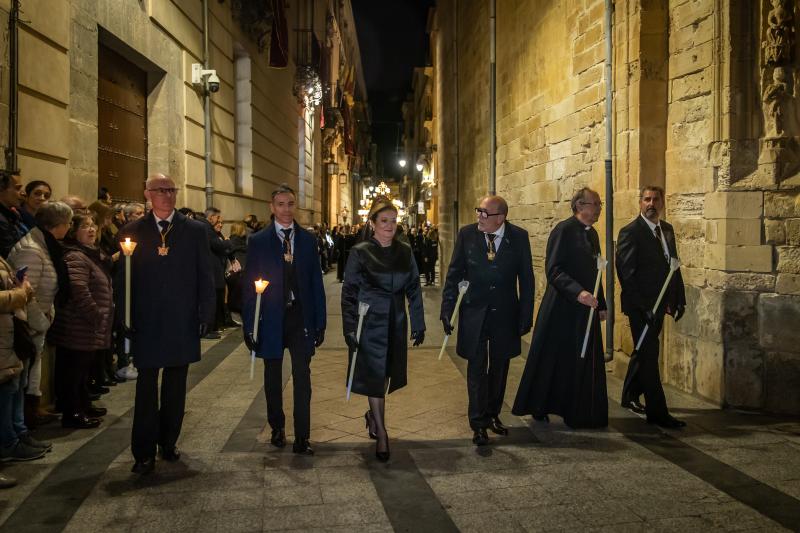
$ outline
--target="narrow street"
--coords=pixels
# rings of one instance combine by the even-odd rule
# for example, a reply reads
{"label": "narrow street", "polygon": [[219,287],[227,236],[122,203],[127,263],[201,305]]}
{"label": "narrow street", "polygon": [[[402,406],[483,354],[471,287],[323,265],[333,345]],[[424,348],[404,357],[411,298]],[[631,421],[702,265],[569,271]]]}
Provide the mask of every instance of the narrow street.
{"label": "narrow street", "polygon": [[[4,467],[21,482],[17,488],[0,493],[2,531],[260,531],[264,530],[389,531],[529,531],[568,529],[619,531],[657,531],[772,530],[800,529],[800,422],[720,410],[668,388],[669,403],[689,424],[684,430],[665,433],[617,406],[620,382],[609,376],[610,428],[599,431],[572,431],[555,419],[548,425],[504,414],[503,420],[512,428],[509,437],[492,437],[492,445],[477,450],[472,444],[466,417],[465,367],[450,344],[446,357],[436,360],[443,336],[438,321],[439,288],[425,288],[427,336],[424,346],[409,351],[409,386],[387,399],[387,421],[393,454],[389,464],[377,463],[363,424],[366,403],[361,396],[345,401],[345,362],[339,303],[341,286],[330,273],[326,279],[329,320],[326,342],[313,360],[312,441],[317,453],[313,458],[299,457],[264,443],[265,406],[260,371],[251,382],[247,353],[238,331],[231,331],[218,342],[204,342],[204,359],[190,368],[186,419],[178,445],[183,455],[178,464],[158,463],[154,474],[141,478],[131,473],[130,436],[134,383],[120,384],[100,402],[110,410],[99,430],[71,431],[54,427],[41,429],[37,436],[54,441],[54,450],[43,460]],[[517,357],[512,364],[505,403],[511,404],[525,360]],[[291,442],[291,380],[284,393]]]}

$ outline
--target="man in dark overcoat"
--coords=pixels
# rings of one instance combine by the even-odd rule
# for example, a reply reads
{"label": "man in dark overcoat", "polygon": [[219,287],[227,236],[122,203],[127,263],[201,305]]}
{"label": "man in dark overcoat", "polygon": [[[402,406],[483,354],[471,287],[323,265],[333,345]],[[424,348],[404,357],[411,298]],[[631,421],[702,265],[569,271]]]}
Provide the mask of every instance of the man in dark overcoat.
{"label": "man in dark overcoat", "polygon": [[487,428],[500,435],[508,434],[499,417],[502,408],[510,359],[521,353],[520,337],[531,330],[534,301],[534,280],[530,244],[527,231],[507,221],[508,205],[501,196],[489,196],[482,199],[476,211],[478,223],[462,227],[459,232],[444,285],[440,316],[446,335],[452,333],[453,326],[450,321],[458,295],[458,283],[466,279],[470,284],[462,302],[458,317],[457,354],[467,360],[468,415],[474,443],[480,446],[489,443]]}
{"label": "man in dark overcoat", "polygon": [[[294,409],[294,435],[293,453],[313,455],[313,449],[309,446],[311,383],[310,363],[316,348],[323,342],[326,325],[325,296],[315,235],[299,226],[294,217],[297,196],[290,187],[283,185],[273,191],[271,207],[274,219],[271,224],[251,236],[249,240],[243,287],[243,327],[248,348],[264,361],[264,384],[267,407],[267,417],[271,430],[271,443],[277,447],[285,446],[285,420],[282,395],[282,361],[284,350],[288,349],[291,357]],[[270,282],[262,297],[257,339],[253,339],[254,314],[256,297],[254,282],[260,278]]]}
{"label": "man in dark overcoat", "polygon": [[208,238],[211,251],[211,267],[213,276],[216,299],[215,319],[213,329],[206,335],[206,339],[217,339],[221,338],[220,332],[227,326],[226,321],[225,298],[225,273],[227,262],[232,253],[233,246],[230,240],[224,238],[216,231],[216,226],[222,219],[221,210],[215,207],[208,207],[205,211],[205,228]]}
{"label": "man in dark overcoat", "polygon": [[[547,281],[546,290],[539,308],[529,353],[512,410],[513,414],[520,416],[530,414],[537,420],[549,421],[548,414],[556,414],[562,417],[566,425],[575,428],[594,428],[607,426],[607,398],[604,361],[600,322],[605,319],[606,307],[601,286],[596,299],[592,293],[597,275],[597,257],[600,253],[599,235],[592,225],[598,220],[602,206],[599,195],[589,188],[583,188],[576,192],[571,201],[573,216],[558,223],[548,238],[545,269]],[[580,357],[591,308],[595,308],[585,355]]]}
{"label": "man in dark overcoat", "polygon": [[[190,220],[175,210],[177,190],[173,181],[162,173],[148,177],[144,194],[154,207],[147,215],[125,226],[118,234],[121,243],[127,236],[137,244],[131,259],[131,299],[132,329],[123,333],[131,339],[131,352],[138,370],[132,436],[132,451],[135,461],[132,472],[146,474],[154,469],[157,445],[163,459],[171,462],[179,460],[180,455],[176,447],[184,414],[188,365],[200,360],[200,339],[210,328],[214,318],[215,295],[210,265],[210,248],[203,223]],[[116,293],[117,322],[122,322],[125,308],[125,289]],[[115,286],[125,288],[125,259],[116,273]],[[158,377],[163,368],[160,397],[159,405]]]}
{"label": "man in dark overcoat", "polygon": [[[652,309],[669,272],[670,258],[678,258],[673,226],[660,218],[664,208],[664,190],[657,186],[644,186],[640,192],[640,215],[620,231],[616,251],[616,267],[621,286],[622,310],[628,317],[635,346],[645,326],[649,327],[641,348],[630,359],[622,394],[622,406],[639,413],[646,413],[647,421],[667,428],[677,428],[685,426],[684,422],[673,417],[669,414],[660,378],[658,362],[659,352],[659,334],[662,328],[665,313],[671,315],[676,322],[683,316],[686,302],[684,284],[679,269],[674,273],[657,313],[653,314]],[[645,406],[640,405],[639,398],[642,393],[645,397]]]}

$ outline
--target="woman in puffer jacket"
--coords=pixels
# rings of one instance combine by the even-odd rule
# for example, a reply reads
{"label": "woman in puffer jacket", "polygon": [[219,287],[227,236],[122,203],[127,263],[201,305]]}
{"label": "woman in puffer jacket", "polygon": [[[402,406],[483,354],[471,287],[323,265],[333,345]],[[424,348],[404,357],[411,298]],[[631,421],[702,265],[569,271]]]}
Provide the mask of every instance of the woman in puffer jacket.
{"label": "woman in puffer jacket", "polygon": [[87,389],[90,370],[97,351],[107,349],[111,346],[111,337],[113,317],[113,299],[110,273],[112,261],[95,245],[98,228],[91,216],[81,214],[73,217],[71,226],[64,241],[64,258],[68,269],[70,286],[68,300],[61,305],[57,305],[55,319],[47,338],[57,346],[56,357],[64,359],[59,366],[63,373],[62,398],[62,426],[81,429],[97,427],[107,410],[91,406]]}
{"label": "woman in puffer jacket", "polygon": [[42,392],[40,387],[43,362],[45,368],[52,368],[52,364],[45,359],[52,356],[44,348],[45,335],[54,319],[56,294],[60,294],[65,300],[68,295],[69,280],[61,246],[59,241],[63,239],[70,226],[73,213],[70,207],[62,202],[46,202],[38,207],[35,214],[36,226],[17,243],[9,254],[9,263],[16,269],[26,267],[28,280],[32,286],[36,297],[27,307],[28,326],[33,330],[33,340],[38,352],[35,360],[27,362],[28,368],[28,386],[25,392],[25,421],[27,426],[33,428],[51,420],[55,417],[40,406]]}
{"label": "woman in puffer jacket", "polygon": [[[27,428],[22,422],[25,373],[23,364],[14,351],[14,316],[23,321],[26,319],[25,308],[33,297],[33,288],[27,280],[18,281],[12,266],[0,257],[0,461],[26,461],[42,457],[50,447],[49,443],[42,443],[32,438]],[[13,486],[14,481],[0,474],[0,488]]]}

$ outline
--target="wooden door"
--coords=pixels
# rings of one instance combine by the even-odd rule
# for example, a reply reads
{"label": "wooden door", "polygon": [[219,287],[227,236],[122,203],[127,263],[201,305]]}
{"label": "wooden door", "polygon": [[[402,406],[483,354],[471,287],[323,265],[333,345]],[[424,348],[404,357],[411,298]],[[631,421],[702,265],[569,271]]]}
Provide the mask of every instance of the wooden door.
{"label": "wooden door", "polygon": [[117,53],[101,45],[99,49],[98,120],[98,186],[107,188],[115,201],[142,201],[147,169],[146,73]]}

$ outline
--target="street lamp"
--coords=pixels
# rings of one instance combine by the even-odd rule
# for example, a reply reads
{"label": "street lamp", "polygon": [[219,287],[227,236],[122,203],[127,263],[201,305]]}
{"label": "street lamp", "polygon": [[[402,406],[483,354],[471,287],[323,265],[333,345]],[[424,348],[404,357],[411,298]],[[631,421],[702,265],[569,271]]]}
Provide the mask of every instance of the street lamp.
{"label": "street lamp", "polygon": [[400,158],[402,159],[399,159],[398,163],[401,168],[405,168],[407,163],[406,159],[404,158]]}
{"label": "street lamp", "polygon": [[424,168],[424,166],[421,162],[417,162],[416,165],[416,169],[418,172],[422,172]]}

